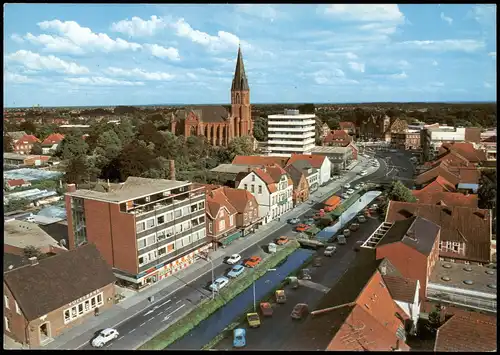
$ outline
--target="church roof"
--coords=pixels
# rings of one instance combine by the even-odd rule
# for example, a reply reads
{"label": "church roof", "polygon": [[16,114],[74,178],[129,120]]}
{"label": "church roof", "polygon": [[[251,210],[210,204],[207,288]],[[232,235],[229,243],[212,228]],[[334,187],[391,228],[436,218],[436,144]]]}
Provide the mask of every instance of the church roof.
{"label": "church roof", "polygon": [[238,49],[238,54],[237,58],[236,67],[231,89],[233,91],[249,91],[249,88],[244,66],[241,50],[241,48]]}

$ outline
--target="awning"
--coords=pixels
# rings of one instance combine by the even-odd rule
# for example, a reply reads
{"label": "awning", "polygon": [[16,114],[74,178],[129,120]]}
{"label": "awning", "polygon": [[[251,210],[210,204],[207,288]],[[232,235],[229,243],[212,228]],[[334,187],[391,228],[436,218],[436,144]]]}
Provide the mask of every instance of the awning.
{"label": "awning", "polygon": [[242,232],[240,231],[237,232],[230,235],[224,239],[219,242],[223,245],[227,245],[231,243],[233,241],[242,236]]}

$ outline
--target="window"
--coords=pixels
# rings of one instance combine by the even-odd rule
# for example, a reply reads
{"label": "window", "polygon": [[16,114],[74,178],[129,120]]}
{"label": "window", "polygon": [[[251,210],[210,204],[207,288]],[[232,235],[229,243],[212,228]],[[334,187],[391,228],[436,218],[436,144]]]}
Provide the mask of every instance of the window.
{"label": "window", "polygon": [[212,232],[213,231],[212,222],[210,222],[209,225],[209,232]]}
{"label": "window", "polygon": [[137,244],[138,250],[145,248],[147,245],[147,238],[144,238],[139,240],[138,239]]}
{"label": "window", "polygon": [[174,243],[170,243],[172,244],[167,245],[167,252],[170,253],[173,251],[174,251],[175,248]]}
{"label": "window", "polygon": [[200,231],[199,232],[200,239],[204,238],[206,236],[206,232],[205,229],[203,229]]}
{"label": "window", "polygon": [[140,266],[144,264],[145,262],[144,257],[139,257],[139,264]]}
{"label": "window", "polygon": [[5,316],[4,315],[5,326],[5,330],[10,331],[10,324],[9,319]]}
{"label": "window", "polygon": [[85,303],[85,310],[87,313],[90,309],[90,300],[86,300]]}
{"label": "window", "polygon": [[201,216],[199,219],[199,223],[204,223],[205,221],[205,216]]}
{"label": "window", "polygon": [[159,232],[158,232],[156,237],[157,241],[160,241],[165,239],[166,237],[166,232],[167,231],[163,230]]}
{"label": "window", "polygon": [[247,190],[248,190],[248,185],[246,184],[244,184],[244,189]]}
{"label": "window", "polygon": [[230,226],[233,226],[234,222],[234,216],[232,215],[231,214],[229,220],[230,218]]}
{"label": "window", "polygon": [[225,222],[226,221],[222,220],[220,221],[219,222],[219,230],[221,231],[225,229]]}
{"label": "window", "polygon": [[174,217],[176,218],[180,218],[182,215],[182,210],[180,209],[176,210],[175,209]]}
{"label": "window", "polygon": [[64,322],[66,323],[70,321],[71,319],[70,314],[70,310],[65,310],[64,315]]}
{"label": "window", "polygon": [[255,182],[255,176],[256,175],[252,174],[252,182]]}
{"label": "window", "polygon": [[182,224],[179,224],[175,225],[175,233],[178,234],[182,232],[183,231],[183,227]]}
{"label": "window", "polygon": [[165,216],[161,215],[163,216],[159,216],[157,220],[157,224],[160,225],[165,223]]}
{"label": "window", "polygon": [[156,237],[154,233],[153,235],[151,235],[147,237],[148,241],[147,244],[150,245],[155,244],[156,242]]}
{"label": "window", "polygon": [[137,233],[139,233],[145,230],[145,224],[144,222],[140,222],[136,224],[136,229]]}
{"label": "window", "polygon": [[190,208],[189,206],[185,206],[184,208],[183,206],[183,213],[181,213],[185,216],[189,215],[191,211],[190,212]]}
{"label": "window", "polygon": [[198,208],[200,209],[204,209],[205,208],[204,203],[204,201],[203,201],[199,203]]}
{"label": "window", "polygon": [[148,219],[146,222],[146,228],[148,229],[154,227],[155,223],[155,220],[153,219]]}
{"label": "window", "polygon": [[21,311],[17,302],[16,300],[15,302],[16,312],[19,314],[21,314]]}
{"label": "window", "polygon": [[161,256],[166,254],[166,247],[161,247],[163,248],[159,248],[158,251],[158,256]]}
{"label": "window", "polygon": [[10,309],[9,301],[10,301],[8,296],[6,295],[4,295],[5,308],[6,307],[8,309]]}
{"label": "window", "polygon": [[255,186],[253,183],[251,186],[251,193],[255,193]]}
{"label": "window", "polygon": [[72,318],[76,318],[77,316],[77,310],[76,306],[74,307],[72,307],[71,312]]}
{"label": "window", "polygon": [[262,194],[262,185],[258,185],[258,194]]}
{"label": "window", "polygon": [[102,294],[98,294],[97,297],[97,303],[98,305],[102,305],[103,303],[103,301]]}
{"label": "window", "polygon": [[83,309],[83,304],[79,304],[78,307],[78,315],[82,315],[84,310]]}
{"label": "window", "polygon": [[166,221],[169,222],[173,220],[173,212],[168,212],[166,215]]}
{"label": "window", "polygon": [[92,297],[91,302],[91,307],[94,308],[96,307],[96,297]]}

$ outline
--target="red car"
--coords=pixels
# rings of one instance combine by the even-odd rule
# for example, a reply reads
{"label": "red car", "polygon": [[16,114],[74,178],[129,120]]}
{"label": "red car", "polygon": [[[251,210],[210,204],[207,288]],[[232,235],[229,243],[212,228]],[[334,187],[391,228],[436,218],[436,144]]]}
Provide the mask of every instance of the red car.
{"label": "red car", "polygon": [[258,256],[253,256],[246,260],[244,264],[247,267],[252,268],[258,265],[262,260],[262,258]]}
{"label": "red car", "polygon": [[311,228],[311,226],[304,224],[300,224],[296,227],[296,231],[299,232],[304,232],[310,228]]}
{"label": "red car", "polygon": [[282,236],[276,240],[276,244],[279,245],[283,245],[287,243],[288,243],[289,240],[288,237],[284,236]]}

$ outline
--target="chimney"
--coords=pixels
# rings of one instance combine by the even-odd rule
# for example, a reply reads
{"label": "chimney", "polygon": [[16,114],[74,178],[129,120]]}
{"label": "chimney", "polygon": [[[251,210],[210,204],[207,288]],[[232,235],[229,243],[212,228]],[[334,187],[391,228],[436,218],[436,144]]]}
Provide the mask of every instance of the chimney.
{"label": "chimney", "polygon": [[252,167],[249,165],[248,164],[247,169],[247,170],[249,174],[252,170]]}
{"label": "chimney", "polygon": [[380,272],[382,276],[385,276],[387,272],[387,270],[386,265],[381,265],[380,268]]}
{"label": "chimney", "polygon": [[175,160],[171,159],[173,160],[170,160],[170,180],[176,180],[175,169]]}
{"label": "chimney", "polygon": [[76,185],[74,184],[67,184],[67,191],[70,192],[76,192]]}
{"label": "chimney", "polygon": [[27,260],[29,260],[31,265],[34,266],[38,264],[38,260],[37,257],[31,257]]}

